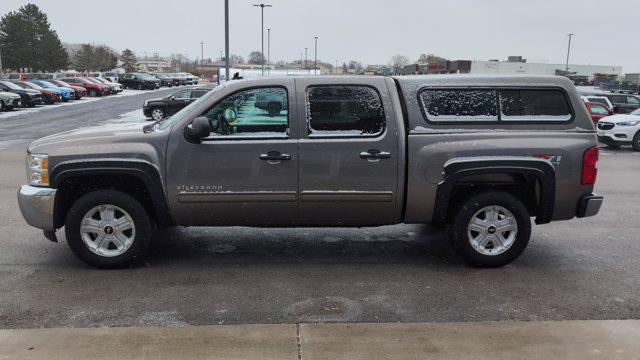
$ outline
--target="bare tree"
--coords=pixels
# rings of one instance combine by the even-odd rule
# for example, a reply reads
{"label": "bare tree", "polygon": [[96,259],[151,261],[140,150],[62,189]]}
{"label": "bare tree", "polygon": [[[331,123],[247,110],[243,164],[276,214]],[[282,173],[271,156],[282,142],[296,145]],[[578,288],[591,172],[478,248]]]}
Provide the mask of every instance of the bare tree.
{"label": "bare tree", "polygon": [[410,60],[407,56],[401,55],[394,55],[391,59],[391,64],[394,66],[404,66],[408,64],[409,64]]}

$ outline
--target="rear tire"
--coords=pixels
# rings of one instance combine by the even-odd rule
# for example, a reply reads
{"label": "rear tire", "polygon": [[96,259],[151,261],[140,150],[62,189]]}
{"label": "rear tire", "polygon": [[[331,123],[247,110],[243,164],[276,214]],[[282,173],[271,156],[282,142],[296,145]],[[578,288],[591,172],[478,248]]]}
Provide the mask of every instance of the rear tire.
{"label": "rear tire", "polygon": [[449,234],[451,243],[458,254],[471,266],[489,268],[502,267],[514,261],[520,256],[527,246],[530,238],[531,228],[530,216],[526,207],[519,199],[507,193],[494,191],[483,193],[472,197],[458,208],[453,219]]}
{"label": "rear tire", "polygon": [[632,144],[632,146],[633,150],[638,151],[640,151],[640,131],[638,131],[634,137]]}
{"label": "rear tire", "polygon": [[144,86],[142,84],[138,84],[137,89],[140,90],[144,90]]}
{"label": "rear tire", "polygon": [[97,97],[98,95],[98,93],[96,89],[89,89],[89,91],[87,93],[89,97]]}
{"label": "rear tire", "polygon": [[87,264],[102,269],[109,269],[129,267],[143,257],[147,250],[151,239],[152,229],[151,223],[143,205],[128,194],[112,190],[99,190],[84,195],[71,206],[66,218],[65,233],[68,244],[74,254]]}
{"label": "rear tire", "polygon": [[160,108],[153,108],[151,111],[151,118],[155,121],[159,121],[163,119],[166,115],[164,110]]}

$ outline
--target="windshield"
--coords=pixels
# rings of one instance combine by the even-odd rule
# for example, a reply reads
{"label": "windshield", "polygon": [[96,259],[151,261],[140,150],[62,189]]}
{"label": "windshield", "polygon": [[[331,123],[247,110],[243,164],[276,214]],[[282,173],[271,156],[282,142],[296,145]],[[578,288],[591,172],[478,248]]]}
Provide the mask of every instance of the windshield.
{"label": "windshield", "polygon": [[179,121],[182,117],[192,109],[200,104],[210,97],[216,92],[220,90],[225,84],[221,84],[212,89],[208,93],[192,103],[178,112],[172,116],[164,119],[160,121],[154,125],[154,130],[165,130],[169,128],[174,124]]}
{"label": "windshield", "polygon": [[39,81],[39,82],[35,84],[37,84],[45,88],[54,88],[57,86],[53,84],[46,81]]}
{"label": "windshield", "polygon": [[153,76],[146,74],[143,74],[139,75],[139,78],[145,80],[153,80],[157,79]]}
{"label": "windshield", "polygon": [[23,88],[14,83],[6,81],[3,81],[2,84],[10,88],[10,89],[17,90],[22,90]]}
{"label": "windshield", "polygon": [[60,80],[56,80],[56,84],[61,85],[59,86],[71,87],[71,85],[70,84]]}
{"label": "windshield", "polygon": [[22,83],[28,86],[29,87],[36,89],[43,89],[45,88],[37,84],[29,82],[24,82],[26,83]]}

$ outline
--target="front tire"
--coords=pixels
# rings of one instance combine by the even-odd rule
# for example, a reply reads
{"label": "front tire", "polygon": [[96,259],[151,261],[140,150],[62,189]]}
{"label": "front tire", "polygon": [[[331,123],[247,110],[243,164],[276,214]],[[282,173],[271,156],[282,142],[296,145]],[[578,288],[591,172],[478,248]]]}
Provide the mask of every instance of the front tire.
{"label": "front tire", "polygon": [[165,115],[166,115],[164,110],[160,108],[155,108],[151,110],[151,118],[155,121],[159,121],[163,119],[164,119]]}
{"label": "front tire", "polygon": [[138,84],[137,89],[140,90],[144,90],[144,86],[142,84]]}
{"label": "front tire", "polygon": [[67,215],[65,229],[66,238],[69,246],[76,256],[89,265],[103,269],[109,269],[129,267],[142,258],[146,252],[151,239],[152,227],[148,216],[143,205],[128,194],[112,190],[99,190],[84,195],[72,205]]}
{"label": "front tire", "polygon": [[640,131],[638,131],[634,137],[633,141],[632,142],[632,146],[633,150],[638,151],[640,151]]}
{"label": "front tire", "polygon": [[88,94],[89,97],[97,97],[98,95],[98,91],[95,89],[89,89]]}
{"label": "front tire", "polygon": [[528,210],[520,200],[510,194],[503,192],[492,191],[476,195],[464,203],[456,212],[450,230],[450,241],[457,252],[470,266],[492,268],[505,266],[518,258],[527,246],[530,238],[531,230],[531,222]]}

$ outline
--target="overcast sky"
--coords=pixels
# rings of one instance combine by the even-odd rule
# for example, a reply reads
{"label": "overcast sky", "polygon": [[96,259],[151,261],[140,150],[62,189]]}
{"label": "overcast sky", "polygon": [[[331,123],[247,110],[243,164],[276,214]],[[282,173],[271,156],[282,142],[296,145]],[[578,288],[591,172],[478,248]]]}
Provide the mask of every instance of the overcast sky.
{"label": "overcast sky", "polygon": [[[309,59],[313,58],[314,36],[319,36],[319,58],[332,63],[358,60],[366,64],[387,64],[393,54],[403,54],[414,60],[422,53],[432,53],[451,59],[505,59],[510,55],[520,55],[531,60],[565,63],[568,32],[575,33],[571,63],[602,65],[623,65],[625,72],[640,72],[640,49],[638,19],[640,0],[396,0],[331,0],[315,1],[293,0],[271,0],[272,8],[265,9],[265,26],[272,29],[271,60],[298,60],[305,47],[309,47]],[[0,15],[15,9],[28,2],[36,3],[48,14],[50,22],[63,41],[103,43],[120,50],[130,48],[140,54],[158,52],[163,55],[182,53],[194,58],[200,56],[200,41],[205,42],[205,57],[217,58],[224,47],[224,0],[0,0]],[[260,49],[260,9],[251,6],[258,1],[230,0],[231,36],[231,53],[247,57],[250,51]]]}

